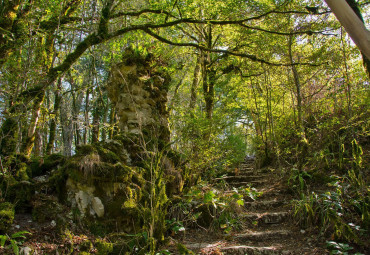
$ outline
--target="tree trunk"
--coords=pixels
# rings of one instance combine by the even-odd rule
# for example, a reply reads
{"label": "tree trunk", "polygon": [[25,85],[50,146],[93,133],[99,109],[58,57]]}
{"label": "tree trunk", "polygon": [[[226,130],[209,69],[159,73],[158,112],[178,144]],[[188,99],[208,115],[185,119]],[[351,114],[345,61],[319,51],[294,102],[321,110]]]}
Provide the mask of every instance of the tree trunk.
{"label": "tree trunk", "polygon": [[60,114],[60,120],[62,124],[63,147],[63,154],[66,156],[71,156],[72,154],[73,134],[73,126],[71,112],[66,101],[67,100],[62,99],[61,101]]}
{"label": "tree trunk", "polygon": [[301,131],[301,135],[304,135],[303,125],[302,108],[302,101],[301,86],[299,78],[299,75],[295,65],[294,64],[293,56],[292,51],[292,36],[290,36],[288,44],[289,56],[289,58],[293,75],[294,83],[296,89],[297,103],[298,124],[298,129],[300,133]]}
{"label": "tree trunk", "polygon": [[345,0],[324,0],[331,9],[339,21],[342,25],[363,54],[370,60],[370,31],[366,29],[365,25],[347,3]]}
{"label": "tree trunk", "polygon": [[115,131],[115,125],[116,117],[115,119],[116,112],[115,107],[112,103],[110,108],[109,124],[110,124],[109,127],[109,131],[108,135],[109,139],[113,139],[114,136],[116,132]]}
{"label": "tree trunk", "polygon": [[93,124],[92,131],[92,143],[96,143],[99,141],[100,125],[100,114],[101,116],[100,110],[102,106],[100,105],[99,100],[100,102],[99,98],[97,98],[95,104],[95,106],[93,112],[93,121],[92,126]]}
{"label": "tree trunk", "polygon": [[89,125],[89,101],[90,91],[89,87],[86,91],[85,100],[85,110],[84,114],[85,118],[83,139],[83,143],[86,144],[87,144],[88,135]]}
{"label": "tree trunk", "polygon": [[[357,2],[354,0],[346,0],[346,1],[362,22],[363,24],[364,22],[364,20]],[[370,58],[366,56],[363,52],[361,52],[363,60],[363,64],[368,75],[370,78]]]}
{"label": "tree trunk", "polygon": [[55,99],[54,103],[53,116],[50,121],[49,134],[49,138],[46,150],[46,154],[49,155],[51,154],[54,147],[55,139],[56,135],[57,121],[59,117],[60,106],[61,98],[60,92],[59,88],[55,91],[54,95]]}
{"label": "tree trunk", "polygon": [[197,56],[196,65],[194,69],[193,79],[191,89],[191,94],[189,106],[190,109],[194,109],[195,107],[197,96],[197,89],[199,81],[200,69],[200,57],[199,55]]}
{"label": "tree trunk", "polygon": [[22,147],[21,152],[28,156],[30,156],[31,153],[34,145],[35,139],[36,130],[41,110],[41,106],[44,100],[45,96],[45,92],[43,91],[38,94],[38,95],[34,100],[32,115],[28,129],[27,135],[26,136],[24,140],[24,143]]}

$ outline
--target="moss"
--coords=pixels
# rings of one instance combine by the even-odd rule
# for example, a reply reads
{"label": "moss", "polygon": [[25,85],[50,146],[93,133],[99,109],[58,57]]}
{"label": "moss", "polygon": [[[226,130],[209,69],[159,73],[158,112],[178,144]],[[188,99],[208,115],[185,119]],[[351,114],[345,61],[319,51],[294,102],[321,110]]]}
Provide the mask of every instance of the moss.
{"label": "moss", "polygon": [[88,222],[88,224],[87,225],[89,230],[93,235],[102,237],[106,236],[109,232],[112,232],[112,227],[108,224],[105,222]]}
{"label": "moss", "polygon": [[29,211],[31,207],[32,209],[31,202],[33,197],[35,193],[35,189],[33,184],[27,181],[20,181],[22,182],[17,182],[14,184],[8,186],[8,189],[6,193],[6,199],[11,202],[15,204],[16,210],[22,212]]}
{"label": "moss", "polygon": [[8,117],[4,122],[1,128],[1,131],[2,137],[6,137],[6,139],[2,139],[1,141],[0,148],[0,155],[5,156],[12,155],[16,153],[16,149],[18,140],[18,123],[14,117]]}
{"label": "moss", "polygon": [[15,211],[14,209],[14,205],[8,202],[2,202],[4,203],[0,203],[0,232],[7,232],[13,222],[14,218]]}
{"label": "moss", "polygon": [[30,165],[28,173],[30,177],[34,177],[46,174],[47,173],[54,169],[58,166],[63,164],[65,162],[65,158],[63,155],[57,154],[52,154],[42,158],[33,158]]}
{"label": "moss", "polygon": [[96,146],[96,149],[98,153],[101,158],[102,161],[112,163],[116,163],[120,161],[120,159],[115,152],[112,151],[108,149],[104,148],[100,146]]}
{"label": "moss", "polygon": [[65,170],[65,168],[61,168],[54,172],[53,173],[50,177],[49,180],[49,185],[54,188],[60,201],[65,202],[67,198],[67,195],[66,184],[68,176]]}
{"label": "moss", "polygon": [[93,153],[97,153],[97,151],[94,145],[78,145],[76,148],[76,154],[77,156],[93,154]]}
{"label": "moss", "polygon": [[97,250],[97,254],[100,255],[106,255],[112,252],[113,250],[113,243],[108,242],[102,239],[97,239],[95,242],[95,246]]}
{"label": "moss", "polygon": [[186,246],[180,243],[177,243],[177,247],[179,254],[184,255],[194,255],[196,254],[192,251],[186,248]]}
{"label": "moss", "polygon": [[62,205],[57,201],[55,197],[40,194],[37,198],[32,201],[33,208],[32,215],[34,220],[40,223],[49,223],[52,221],[56,221],[56,228],[59,230],[64,230],[67,226],[70,219],[68,216],[68,209]]}
{"label": "moss", "polygon": [[15,154],[13,155],[8,157],[8,159],[5,164],[8,167],[9,171],[12,175],[18,181],[25,181],[29,180],[28,172],[28,166],[30,163],[30,159],[26,156],[22,154]]}
{"label": "moss", "polygon": [[85,241],[84,239],[80,245],[79,244],[80,249],[79,250],[81,251],[80,255],[81,253],[92,254],[89,252],[93,249],[93,245],[91,241],[87,239],[85,239]]}

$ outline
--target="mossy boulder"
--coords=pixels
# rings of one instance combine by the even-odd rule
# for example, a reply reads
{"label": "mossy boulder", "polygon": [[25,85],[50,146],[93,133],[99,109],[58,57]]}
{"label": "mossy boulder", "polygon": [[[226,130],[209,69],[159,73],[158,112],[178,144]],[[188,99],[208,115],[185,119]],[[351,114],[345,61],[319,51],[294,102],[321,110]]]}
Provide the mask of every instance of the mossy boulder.
{"label": "mossy boulder", "polygon": [[4,203],[0,203],[0,233],[4,233],[8,231],[10,227],[13,222],[15,213],[14,205],[8,202],[2,202]]}
{"label": "mossy boulder", "polygon": [[15,181],[17,182],[9,183],[7,186],[6,197],[5,195],[6,200],[12,202],[15,206],[17,211],[21,212],[25,212],[30,210],[32,207],[31,202],[33,197],[35,193],[35,188],[33,184],[31,182],[27,181]]}
{"label": "mossy boulder", "polygon": [[66,159],[64,155],[58,154],[52,154],[42,158],[35,158],[31,159],[31,162],[28,171],[28,176],[31,177],[35,177],[39,176],[44,175],[51,172],[53,170],[57,169],[59,165],[60,166],[63,165]]}
{"label": "mossy boulder", "polygon": [[14,154],[9,156],[4,164],[7,168],[9,173],[18,181],[27,181],[29,180],[28,171],[29,173],[28,167],[30,163],[30,161],[29,157],[23,154]]}
{"label": "mossy boulder", "polygon": [[72,218],[72,213],[68,213],[69,209],[63,205],[58,202],[56,197],[42,194],[39,194],[32,202],[33,207],[32,212],[33,219],[37,222],[42,223],[50,223],[54,221],[56,225],[55,227],[59,230],[63,230],[68,227],[69,222]]}
{"label": "mossy boulder", "polygon": [[105,241],[104,239],[100,239],[100,238],[95,241],[95,247],[97,250],[97,255],[106,255],[112,252],[113,250],[113,243]]}

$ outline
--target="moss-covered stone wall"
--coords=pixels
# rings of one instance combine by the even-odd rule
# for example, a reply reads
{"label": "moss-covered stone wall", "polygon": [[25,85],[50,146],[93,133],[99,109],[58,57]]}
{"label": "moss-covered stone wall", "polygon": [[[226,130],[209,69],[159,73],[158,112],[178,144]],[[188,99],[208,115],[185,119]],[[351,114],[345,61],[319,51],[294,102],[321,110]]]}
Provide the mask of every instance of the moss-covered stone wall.
{"label": "moss-covered stone wall", "polygon": [[143,56],[133,50],[129,47],[125,52],[122,62],[117,64],[112,67],[111,73],[107,89],[111,100],[115,105],[119,119],[119,126],[122,133],[131,134],[142,136],[148,140],[156,140],[160,148],[170,141],[170,133],[168,123],[168,112],[166,108],[168,87],[170,79],[161,62],[150,55]]}

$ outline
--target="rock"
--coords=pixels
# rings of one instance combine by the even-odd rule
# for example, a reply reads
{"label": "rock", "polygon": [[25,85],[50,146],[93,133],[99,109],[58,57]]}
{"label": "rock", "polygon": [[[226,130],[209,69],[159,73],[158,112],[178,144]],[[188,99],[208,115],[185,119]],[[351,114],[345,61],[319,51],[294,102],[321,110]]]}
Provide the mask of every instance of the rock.
{"label": "rock", "polygon": [[26,246],[27,247],[23,247],[20,249],[20,253],[18,254],[23,255],[30,255],[32,251],[32,249],[31,248]]}
{"label": "rock", "polygon": [[75,194],[75,198],[78,208],[82,214],[85,214],[89,205],[91,201],[91,198],[88,193],[85,192],[81,190]]}
{"label": "rock", "polygon": [[103,217],[104,215],[104,206],[102,202],[99,197],[94,197],[92,200],[92,207],[95,212],[96,213],[98,217]]}
{"label": "rock", "polygon": [[49,178],[49,176],[47,175],[41,175],[43,176],[38,176],[33,178],[34,181],[40,183],[44,183],[48,182]]}

